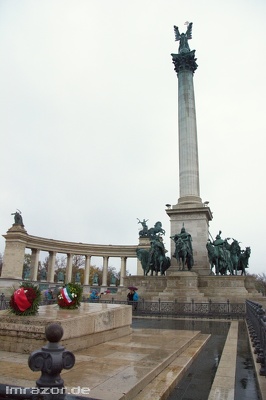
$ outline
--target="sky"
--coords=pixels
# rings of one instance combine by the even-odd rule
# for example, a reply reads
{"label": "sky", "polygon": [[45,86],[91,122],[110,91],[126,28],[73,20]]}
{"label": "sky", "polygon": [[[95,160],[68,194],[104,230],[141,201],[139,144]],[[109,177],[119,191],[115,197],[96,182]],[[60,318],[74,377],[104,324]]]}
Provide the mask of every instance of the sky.
{"label": "sky", "polygon": [[[191,50],[196,50],[198,68],[194,75],[199,156],[200,194],[203,201],[208,201],[214,218],[210,223],[210,233],[214,238],[220,229],[222,238],[231,237],[241,242],[241,248],[252,247],[248,273],[260,274],[265,272],[265,237],[266,213],[264,203],[266,197],[265,178],[266,169],[265,148],[266,39],[265,30],[266,4],[265,0],[174,0],[0,0],[0,124],[1,146],[0,169],[1,194],[0,199],[0,219],[1,235],[5,234],[14,222],[12,213],[20,209],[27,234],[61,240],[97,244],[138,245],[139,220],[147,219],[149,229],[159,220],[166,231],[165,248],[170,251],[170,223],[165,204],[176,204],[179,196],[178,147],[177,79],[170,53],[178,53],[178,44],[175,40],[173,26],[177,25],[181,33],[186,31],[185,21],[193,22],[192,38],[189,43]],[[4,253],[5,239],[0,236],[0,252]],[[128,263],[128,268],[133,274],[135,266]]]}

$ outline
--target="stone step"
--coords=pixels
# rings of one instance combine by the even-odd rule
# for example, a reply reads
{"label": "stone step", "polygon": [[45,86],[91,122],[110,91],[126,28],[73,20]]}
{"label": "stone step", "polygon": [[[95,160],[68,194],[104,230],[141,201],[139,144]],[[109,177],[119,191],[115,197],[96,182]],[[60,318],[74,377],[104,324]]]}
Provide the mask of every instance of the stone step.
{"label": "stone step", "polygon": [[[124,362],[128,356],[129,363],[95,386],[91,385],[90,397],[108,400],[123,400],[121,399],[133,400],[142,391],[159,375],[184,352],[190,346],[201,337],[201,333],[197,331],[193,332],[189,331],[167,331],[151,329],[138,329],[133,331],[131,337],[120,338],[119,341],[111,341],[105,344],[105,346],[115,346],[118,359],[122,357]],[[132,364],[132,360],[136,361],[138,359],[137,363]],[[116,353],[113,353],[112,357],[116,357]]]}
{"label": "stone step", "polygon": [[178,383],[183,377],[185,373],[198,355],[208,340],[211,335],[204,334],[200,334],[193,342],[190,346],[185,349],[181,354],[147,385],[133,400],[163,400],[167,399]]}

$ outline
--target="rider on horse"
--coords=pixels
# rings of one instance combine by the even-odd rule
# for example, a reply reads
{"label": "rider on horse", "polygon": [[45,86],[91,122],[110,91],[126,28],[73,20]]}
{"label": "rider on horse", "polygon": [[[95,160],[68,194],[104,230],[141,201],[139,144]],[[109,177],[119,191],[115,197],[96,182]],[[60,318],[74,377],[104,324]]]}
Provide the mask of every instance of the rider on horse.
{"label": "rider on horse", "polygon": [[[188,270],[189,269],[191,269],[194,264],[193,254],[192,243],[192,239],[191,235],[187,232],[186,231],[184,225],[183,226],[179,234],[174,234],[176,235],[172,236],[171,237],[174,241],[176,245],[176,251],[180,250],[179,249],[180,243],[182,241],[184,245],[188,256],[189,262]],[[176,257],[177,259],[179,258],[177,257]]]}

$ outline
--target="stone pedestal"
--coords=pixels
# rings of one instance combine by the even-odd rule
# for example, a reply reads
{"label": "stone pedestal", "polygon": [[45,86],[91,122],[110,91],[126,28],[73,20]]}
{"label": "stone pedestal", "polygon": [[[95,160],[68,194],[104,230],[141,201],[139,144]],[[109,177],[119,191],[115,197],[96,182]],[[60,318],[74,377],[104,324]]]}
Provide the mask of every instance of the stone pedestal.
{"label": "stone pedestal", "polygon": [[181,271],[171,270],[167,276],[167,283],[166,287],[163,292],[159,292],[158,297],[162,300],[168,300],[173,301],[175,300],[181,302],[189,302],[193,300],[197,302],[203,302],[207,299],[204,299],[204,294],[199,291],[198,284],[198,274],[194,272],[185,271]]}
{"label": "stone pedestal", "polygon": [[217,302],[224,302],[228,300],[231,302],[240,303],[245,302],[246,299],[259,299],[262,297],[255,288],[251,288],[253,282],[246,276],[199,276],[199,289],[207,298]]}
{"label": "stone pedestal", "polygon": [[[192,236],[192,242],[194,261],[193,270],[201,275],[209,275],[210,271],[208,256],[206,245],[209,235],[209,222],[212,218],[212,214],[209,207],[205,207],[202,203],[183,203],[172,206],[172,208],[166,210],[166,212],[170,218],[171,237],[181,232],[184,223],[185,230]],[[171,240],[171,264],[173,267],[177,266],[177,260],[173,256],[175,249],[175,244],[173,240]]]}
{"label": "stone pedestal", "polygon": [[22,225],[14,224],[8,231],[6,235],[2,235],[5,237],[6,241],[5,249],[4,253],[2,273],[1,278],[22,279],[22,275],[24,258],[26,245],[28,236],[27,232]]}
{"label": "stone pedestal", "polygon": [[108,341],[131,333],[132,313],[132,307],[127,305],[106,304],[92,303],[82,303],[79,309],[75,310],[64,310],[55,305],[44,306],[40,306],[38,315],[28,317],[9,314],[5,311],[0,311],[0,350],[24,353],[29,353],[41,347],[46,343],[45,334],[45,327],[51,323],[57,323],[61,325],[64,331],[63,337],[60,343],[71,351],[75,351]]}

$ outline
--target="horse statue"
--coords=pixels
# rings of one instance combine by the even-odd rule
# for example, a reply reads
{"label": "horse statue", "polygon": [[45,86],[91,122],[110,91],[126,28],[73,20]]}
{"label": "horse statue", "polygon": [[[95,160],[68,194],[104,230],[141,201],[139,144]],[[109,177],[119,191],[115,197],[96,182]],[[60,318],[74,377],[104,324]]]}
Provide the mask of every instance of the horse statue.
{"label": "horse statue", "polygon": [[215,266],[215,275],[218,275],[219,273],[219,255],[218,248],[215,246],[208,240],[206,247],[207,249],[210,266],[210,275],[213,275],[213,269]]}
{"label": "horse statue", "polygon": [[243,251],[242,249],[240,256],[239,255],[239,260],[237,269],[241,271],[241,275],[246,275],[246,271],[245,271],[248,266],[249,258],[251,254],[251,250],[250,247],[245,247],[247,248]]}
{"label": "horse statue", "polygon": [[140,248],[136,249],[137,257],[141,263],[143,269],[144,275],[145,276],[147,276],[150,270],[149,257],[149,250],[144,249]]}
{"label": "horse statue", "polygon": [[227,275],[228,270],[231,276],[232,275],[234,274],[230,251],[227,249],[226,240],[225,241],[224,240],[222,245],[214,245],[208,240],[206,247],[208,252],[208,256],[210,264],[210,275],[213,274],[213,268],[215,265],[215,274],[218,275]]}
{"label": "horse statue", "polygon": [[[179,263],[179,270],[185,271],[185,266],[186,264],[189,271],[192,269],[193,263],[193,257],[188,246],[187,246],[186,242],[181,239],[181,237],[179,237],[175,242],[175,252],[173,256],[176,258]],[[182,264],[182,269],[181,266],[181,262]]]}
{"label": "horse statue", "polygon": [[144,276],[148,276],[149,272],[152,277],[154,272],[157,277],[159,271],[161,276],[165,276],[165,272],[171,265],[170,258],[165,256],[165,250],[164,245],[158,238],[151,240],[151,246],[150,250],[145,249],[141,248],[137,249],[136,254],[137,252],[137,257],[140,261],[144,272]]}
{"label": "horse statue", "polygon": [[156,222],[153,228],[148,229],[148,237],[151,239],[153,239],[159,236],[157,235],[160,234],[165,235],[165,231],[162,227],[162,223],[159,221],[157,222]]}
{"label": "horse statue", "polygon": [[160,238],[156,237],[155,239],[151,240],[151,248],[149,254],[149,264],[151,272],[151,276],[153,276],[153,272],[155,272],[156,277],[160,271],[160,275],[165,275],[165,271],[169,268],[171,264],[170,262],[170,258],[165,256],[165,250],[164,245]]}

